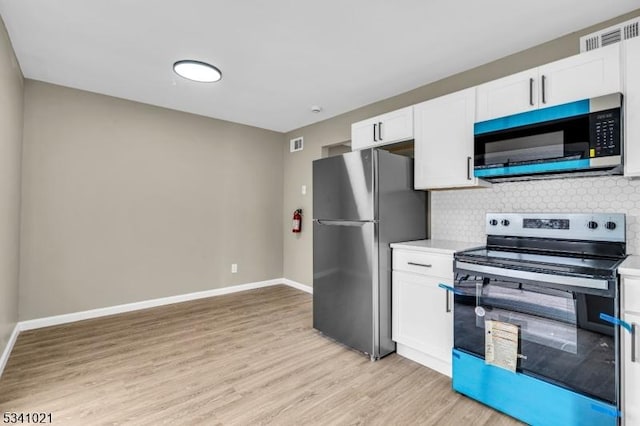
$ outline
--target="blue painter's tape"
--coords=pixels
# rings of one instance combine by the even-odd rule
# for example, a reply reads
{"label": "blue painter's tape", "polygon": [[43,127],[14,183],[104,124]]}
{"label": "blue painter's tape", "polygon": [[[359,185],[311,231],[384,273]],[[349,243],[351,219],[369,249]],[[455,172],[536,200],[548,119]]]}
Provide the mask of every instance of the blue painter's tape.
{"label": "blue painter's tape", "polygon": [[625,328],[628,332],[632,333],[632,325],[618,318],[608,315],[604,313],[600,313],[599,317],[602,320],[621,327]]}
{"label": "blue painter's tape", "polygon": [[602,413],[614,418],[621,417],[621,412],[618,410],[610,407],[597,404],[592,404],[591,407],[592,410]]}
{"label": "blue painter's tape", "polygon": [[458,290],[451,286],[441,283],[439,283],[438,286],[439,287],[445,290],[453,293],[457,295],[464,295],[464,293]]}
{"label": "blue painter's tape", "polygon": [[479,168],[474,170],[474,177],[494,177],[515,175],[522,174],[531,174],[551,172],[582,169],[588,169],[590,166],[590,159],[579,159],[577,160],[570,160],[541,163],[522,165],[489,168],[483,169]]}
{"label": "blue painter's tape", "polygon": [[454,349],[453,354],[453,386],[454,390],[510,415],[528,424],[539,426],[617,426],[619,413],[616,406],[572,391],[524,374],[516,373],[497,367],[485,364],[484,360],[476,356]]}
{"label": "blue painter's tape", "polygon": [[590,112],[590,101],[588,99],[536,110],[535,110],[476,123],[474,125],[474,135],[480,135],[486,133],[513,128],[533,124],[587,114]]}

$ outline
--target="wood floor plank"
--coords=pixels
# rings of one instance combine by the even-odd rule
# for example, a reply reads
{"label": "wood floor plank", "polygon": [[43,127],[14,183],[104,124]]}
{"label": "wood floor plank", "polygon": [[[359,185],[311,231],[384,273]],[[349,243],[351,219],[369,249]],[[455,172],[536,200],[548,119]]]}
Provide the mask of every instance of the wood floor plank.
{"label": "wood floor plank", "polygon": [[246,425],[263,424],[286,425],[314,424],[323,425],[518,425],[517,421],[454,392],[447,377],[394,354],[374,363],[364,356],[330,340],[311,327],[311,296],[283,285],[267,288],[177,304],[25,332],[20,334],[0,382],[0,412],[52,412],[54,424],[75,425],[146,425],[169,424]]}

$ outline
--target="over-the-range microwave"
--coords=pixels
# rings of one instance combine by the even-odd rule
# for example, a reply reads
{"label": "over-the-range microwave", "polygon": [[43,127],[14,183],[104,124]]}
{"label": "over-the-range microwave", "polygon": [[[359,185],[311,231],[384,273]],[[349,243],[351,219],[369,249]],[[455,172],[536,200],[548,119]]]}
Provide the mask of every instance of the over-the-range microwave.
{"label": "over-the-range microwave", "polygon": [[475,154],[474,165],[474,176],[491,181],[505,181],[535,179],[566,175],[622,174],[623,168],[622,130],[621,116],[622,94],[617,93],[604,96],[536,110],[476,123],[474,127]]}

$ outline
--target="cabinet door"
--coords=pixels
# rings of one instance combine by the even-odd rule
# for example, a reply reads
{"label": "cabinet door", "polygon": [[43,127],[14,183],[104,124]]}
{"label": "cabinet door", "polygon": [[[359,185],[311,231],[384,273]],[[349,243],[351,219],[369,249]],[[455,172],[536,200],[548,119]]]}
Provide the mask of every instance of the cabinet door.
{"label": "cabinet door", "polygon": [[620,43],[580,54],[539,67],[539,107],[542,108],[609,94],[621,91]]}
{"label": "cabinet door", "polygon": [[415,168],[414,185],[416,189],[428,189],[451,188],[478,186],[484,183],[473,177],[474,137],[473,133],[475,106],[475,88],[471,88],[424,102],[414,107],[415,135]]}
{"label": "cabinet door", "polygon": [[412,139],[414,135],[413,116],[413,106],[401,109],[383,115],[379,117],[378,145],[400,142],[401,141]]}
{"label": "cabinet door", "polygon": [[624,112],[625,118],[624,122],[625,130],[624,138],[625,156],[624,163],[625,161],[625,176],[640,176],[640,37],[630,39],[624,42],[624,59],[623,63],[624,87]]}
{"label": "cabinet door", "polygon": [[[625,313],[624,320],[629,323],[635,325],[635,331],[636,335],[634,340],[632,335],[623,329],[620,333],[623,333],[623,369],[622,373],[623,401],[623,421],[626,426],[631,426],[640,425],[640,387],[640,336],[637,335],[640,330],[640,315]],[[635,361],[632,360],[632,344],[635,344]]]}
{"label": "cabinet door", "polygon": [[376,117],[352,124],[351,135],[351,147],[352,151],[358,150],[370,147],[375,145],[377,141],[377,127],[378,119]]}
{"label": "cabinet door", "polygon": [[452,312],[447,312],[448,300],[449,294],[437,285],[444,280],[434,277],[404,272],[393,271],[392,290],[392,337],[394,341],[404,344],[447,363],[451,363],[451,350],[453,342],[453,327]]}
{"label": "cabinet door", "polygon": [[391,144],[412,139],[413,137],[413,106],[394,111],[356,123],[352,124],[352,136],[351,145],[352,151],[367,148]]}
{"label": "cabinet door", "polygon": [[535,68],[496,80],[477,86],[477,105],[475,121],[479,122],[491,119],[528,111],[537,108],[538,102],[537,94],[538,92],[538,75],[537,68]]}

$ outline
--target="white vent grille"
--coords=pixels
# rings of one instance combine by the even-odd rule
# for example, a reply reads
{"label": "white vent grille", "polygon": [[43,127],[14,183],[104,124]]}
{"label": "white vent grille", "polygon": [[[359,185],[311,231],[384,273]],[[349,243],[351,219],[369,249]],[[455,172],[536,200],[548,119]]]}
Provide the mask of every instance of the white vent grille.
{"label": "white vent grille", "polygon": [[596,49],[600,47],[600,38],[596,36],[592,36],[585,40],[585,51],[588,51]]}
{"label": "white vent grille", "polygon": [[585,36],[580,38],[580,52],[585,52],[616,43],[621,41],[640,36],[640,18],[634,18],[633,20],[627,21]]}
{"label": "white vent grille", "polygon": [[624,31],[624,40],[639,36],[639,26],[640,26],[638,21],[637,21],[630,24],[624,26],[623,33]]}
{"label": "white vent grille", "polygon": [[303,150],[303,137],[299,137],[290,140],[290,152],[294,152]]}
{"label": "white vent grille", "polygon": [[602,46],[606,46],[612,44],[617,43],[621,41],[621,29],[617,29],[606,33],[601,35]]}

